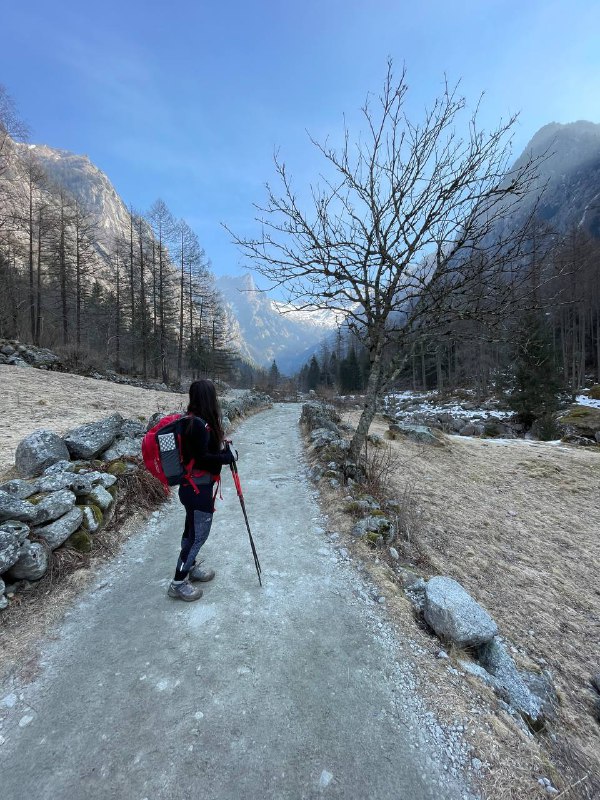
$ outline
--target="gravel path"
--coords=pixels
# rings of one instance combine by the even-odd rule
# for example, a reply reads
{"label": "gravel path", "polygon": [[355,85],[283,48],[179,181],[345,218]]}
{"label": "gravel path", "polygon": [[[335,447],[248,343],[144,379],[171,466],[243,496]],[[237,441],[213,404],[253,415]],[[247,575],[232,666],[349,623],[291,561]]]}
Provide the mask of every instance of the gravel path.
{"label": "gravel path", "polygon": [[412,691],[409,645],[396,639],[383,608],[378,605],[341,548],[325,535],[314,494],[305,477],[297,422],[300,406],[277,406],[242,423],[236,435],[242,481],[263,572],[263,589],[259,588],[240,509],[228,474],[205,555],[218,574],[198,603],[186,604],[168,599],[165,593],[176,556],[183,511],[176,500],[154,516],[111,565],[101,570],[87,595],[72,609],[56,636],[43,647],[38,678],[26,686],[5,686],[0,694],[0,769],[3,800],[80,800],[167,800],[208,797],[218,800],[295,800],[320,797],[383,800],[452,800],[471,797],[435,721]]}

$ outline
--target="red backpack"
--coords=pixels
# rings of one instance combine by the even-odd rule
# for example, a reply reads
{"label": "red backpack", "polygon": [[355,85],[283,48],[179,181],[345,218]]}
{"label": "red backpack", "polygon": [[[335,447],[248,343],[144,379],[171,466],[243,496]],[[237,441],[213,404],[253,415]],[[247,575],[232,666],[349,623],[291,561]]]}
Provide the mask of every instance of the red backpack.
{"label": "red backpack", "polygon": [[167,491],[169,486],[180,484],[189,470],[183,462],[181,454],[181,421],[186,418],[181,414],[172,414],[162,419],[144,435],[142,442],[142,455],[145,465],[149,472],[161,482]]}
{"label": "red backpack", "polygon": [[[194,459],[185,464],[182,452],[182,439],[184,422],[190,419],[190,415],[172,414],[162,419],[144,435],[142,442],[142,455],[145,465],[149,472],[161,482],[168,494],[170,486],[178,485],[187,481],[194,491],[198,493],[197,483],[199,478],[205,478],[207,483],[215,482],[215,498],[220,482],[220,475],[211,475],[208,471],[194,469]],[[198,417],[206,427],[210,431],[209,425]]]}

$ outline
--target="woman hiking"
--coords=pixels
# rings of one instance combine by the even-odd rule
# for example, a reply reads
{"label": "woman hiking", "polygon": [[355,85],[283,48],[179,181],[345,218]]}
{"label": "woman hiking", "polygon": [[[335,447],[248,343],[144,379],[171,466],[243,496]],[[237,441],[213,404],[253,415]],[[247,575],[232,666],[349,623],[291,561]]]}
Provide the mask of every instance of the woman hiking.
{"label": "woman hiking", "polygon": [[184,479],[179,488],[179,498],[186,511],[185,524],[175,575],[168,589],[169,597],[191,602],[199,599],[203,593],[199,587],[193,586],[191,582],[204,582],[212,580],[215,575],[214,570],[201,568],[195,561],[199,551],[208,538],[213,518],[215,489],[219,481],[222,466],[233,463],[235,457],[229,446],[225,446],[220,409],[214,384],[209,379],[199,379],[190,384],[189,393],[188,417],[183,421],[181,446],[184,463],[194,462],[189,479]]}

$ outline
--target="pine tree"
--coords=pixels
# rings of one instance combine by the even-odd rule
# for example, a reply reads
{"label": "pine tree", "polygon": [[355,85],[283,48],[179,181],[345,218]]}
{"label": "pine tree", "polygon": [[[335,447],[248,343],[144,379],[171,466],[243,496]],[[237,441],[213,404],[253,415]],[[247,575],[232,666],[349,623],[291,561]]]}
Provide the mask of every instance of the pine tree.
{"label": "pine tree", "polygon": [[315,390],[319,384],[320,378],[320,368],[316,356],[313,355],[309,363],[306,380],[306,385],[308,390]]}
{"label": "pine tree", "polygon": [[277,388],[279,384],[281,376],[275,360],[274,359],[270,368],[269,373],[268,384],[269,390],[273,390]]}
{"label": "pine tree", "polygon": [[561,406],[561,396],[564,389],[560,366],[555,358],[551,330],[544,317],[537,311],[531,311],[522,317],[516,334],[512,390],[508,398],[509,407],[517,414],[521,423],[528,429],[539,419],[538,427],[543,428],[548,425],[553,415]]}

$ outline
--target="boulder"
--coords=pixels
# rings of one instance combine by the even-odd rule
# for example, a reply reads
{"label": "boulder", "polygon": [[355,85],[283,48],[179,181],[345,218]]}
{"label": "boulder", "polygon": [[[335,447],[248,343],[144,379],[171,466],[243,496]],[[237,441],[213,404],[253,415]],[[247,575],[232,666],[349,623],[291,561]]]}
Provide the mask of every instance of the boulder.
{"label": "boulder", "polygon": [[351,532],[353,536],[361,537],[369,534],[370,533],[386,533],[390,530],[391,524],[390,520],[383,515],[372,515],[363,519],[356,523]]}
{"label": "boulder", "polygon": [[59,475],[63,473],[74,473],[75,471],[90,465],[85,461],[71,461],[67,459],[62,459],[43,470],[43,477]]}
{"label": "boulder", "polygon": [[585,437],[595,441],[596,433],[600,432],[600,408],[596,408],[585,406],[574,406],[565,414],[558,419],[559,424],[564,428],[567,435],[579,437]]}
{"label": "boulder", "polygon": [[497,625],[491,617],[464,589],[459,583],[448,577],[437,576],[427,581],[424,611],[425,620],[439,637],[451,641],[459,647],[475,647],[489,642],[498,632]]}
{"label": "boulder", "polygon": [[65,443],[72,458],[92,459],[107,449],[114,441],[119,433],[123,420],[120,414],[116,413],[106,418],[95,422],[84,424],[70,431],[64,438]]}
{"label": "boulder", "polygon": [[23,478],[32,478],[41,475],[46,468],[62,460],[69,460],[69,451],[63,439],[55,433],[49,430],[41,429],[34,432],[22,440],[18,445],[15,456],[15,464],[18,474]]}
{"label": "boulder", "polygon": [[103,519],[103,514],[100,508],[95,505],[92,504],[79,506],[82,510],[83,514],[83,519],[82,524],[83,528],[91,533],[93,533],[97,531],[102,523]]}
{"label": "boulder", "polygon": [[7,520],[15,520],[32,523],[36,521],[37,515],[36,506],[25,500],[21,500],[14,496],[4,491],[0,491],[0,522]]}
{"label": "boulder", "polygon": [[402,434],[413,441],[425,444],[439,447],[443,447],[445,443],[442,435],[433,431],[428,427],[424,425],[417,425],[402,423],[396,423],[389,426],[389,432],[395,436],[397,434]]}
{"label": "boulder", "polygon": [[134,438],[142,438],[146,432],[146,424],[138,420],[125,419],[121,426],[119,434],[121,437]]}
{"label": "boulder", "polygon": [[23,545],[18,559],[8,571],[8,576],[11,581],[25,580],[32,581],[38,580],[47,572],[49,560],[47,550],[40,542],[31,542],[27,540]]}
{"label": "boulder", "polygon": [[7,570],[17,561],[20,555],[22,546],[29,532],[28,526],[16,520],[10,520],[0,523],[0,575]]}
{"label": "boulder", "polygon": [[459,436],[482,436],[485,430],[484,425],[471,422],[464,426],[459,432]]}
{"label": "boulder", "polygon": [[35,486],[36,486],[38,492],[56,492],[61,490],[70,488],[77,475],[71,471],[66,471],[64,472],[58,472],[54,474],[45,474],[37,479]]}
{"label": "boulder", "polygon": [[41,524],[55,520],[67,513],[73,506],[76,500],[75,494],[68,490],[65,489],[53,492],[42,499],[35,505],[36,515],[36,523]]}
{"label": "boulder", "polygon": [[32,483],[24,480],[16,479],[0,485],[0,491],[5,492],[20,500],[24,500],[39,491],[36,483]]}
{"label": "boulder", "polygon": [[98,485],[94,487],[88,496],[91,503],[98,506],[104,512],[113,502],[113,496],[103,487]]}
{"label": "boulder", "polygon": [[499,693],[504,695],[504,699],[531,724],[539,722],[542,717],[543,700],[531,692],[523,678],[519,673],[515,663],[501,640],[496,636],[479,648],[478,656],[480,665],[497,680]]}
{"label": "boulder", "polygon": [[67,514],[55,521],[47,525],[34,529],[34,533],[44,539],[52,551],[65,542],[69,537],[73,533],[80,527],[83,519],[83,513],[80,507],[73,507]]}
{"label": "boulder", "polygon": [[141,452],[142,438],[119,437],[102,455],[103,461],[112,461],[124,457],[136,457],[141,458],[142,450]]}

